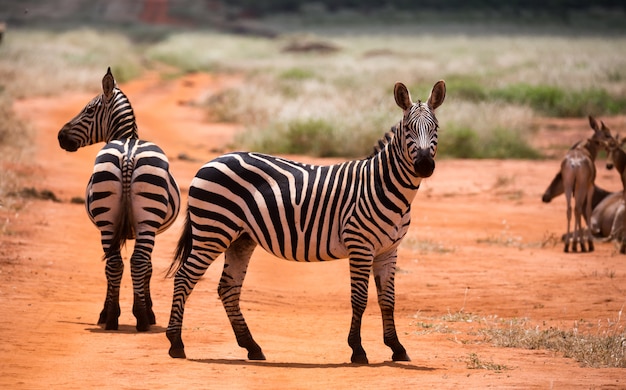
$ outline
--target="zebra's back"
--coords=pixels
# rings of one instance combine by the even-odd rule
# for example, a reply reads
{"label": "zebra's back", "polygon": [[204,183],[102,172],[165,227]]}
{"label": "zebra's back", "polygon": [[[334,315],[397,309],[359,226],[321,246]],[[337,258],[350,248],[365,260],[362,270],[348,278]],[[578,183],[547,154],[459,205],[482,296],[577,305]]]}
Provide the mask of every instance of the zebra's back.
{"label": "zebra's back", "polygon": [[365,226],[371,241],[376,243],[376,252],[390,250],[405,233],[409,216],[401,214],[392,215],[388,225],[380,226],[380,218],[364,215],[361,206],[366,203],[372,204],[374,195],[363,178],[370,160],[361,160],[326,166],[302,164],[277,157],[254,153],[232,153],[219,157],[203,166],[192,181],[189,192],[189,211],[193,224],[193,237],[204,243],[211,252],[221,252],[236,238],[245,233],[266,250],[281,258],[300,261],[324,261],[349,257],[349,248],[345,238],[350,236],[350,229],[356,231]]}

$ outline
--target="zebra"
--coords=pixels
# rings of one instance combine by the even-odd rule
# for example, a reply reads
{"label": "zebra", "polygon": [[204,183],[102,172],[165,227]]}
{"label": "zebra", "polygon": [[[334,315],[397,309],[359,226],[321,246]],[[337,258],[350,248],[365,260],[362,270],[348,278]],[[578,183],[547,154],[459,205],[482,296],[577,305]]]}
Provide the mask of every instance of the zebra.
{"label": "zebra", "polygon": [[174,277],[172,309],[166,334],[171,344],[168,354],[173,358],[186,358],[182,336],[182,327],[185,302],[196,284],[217,256],[225,251],[225,262],[218,288],[218,292],[240,347],[247,349],[249,360],[266,360],[261,347],[255,342],[240,310],[239,299],[250,257],[257,245],[280,258],[302,262],[323,261],[349,258],[351,289],[352,320],[347,342],[352,349],[351,363],[368,364],[368,359],[361,343],[361,322],[367,301],[370,272],[374,274],[384,331],[384,343],[391,348],[393,361],[410,361],[409,356],[397,336],[394,320],[395,293],[394,288],[397,247],[409,228],[411,204],[423,179],[434,173],[438,126],[434,111],[443,103],[446,91],[445,83],[442,79],[434,85],[426,102],[413,102],[406,85],[395,83],[394,98],[403,113],[402,121],[378,144],[372,157],[328,166],[308,165],[273,156],[256,153],[236,152],[220,156],[201,167],[189,187],[186,220],[167,276]]}
{"label": "zebra", "polygon": [[180,209],[180,193],[177,183],[169,171],[169,162],[163,151],[153,143],[138,139],[138,132],[134,113],[128,98],[117,86],[109,67],[102,81],[103,93],[92,99],[79,114],[64,125],[58,133],[59,146],[71,153],[84,146],[100,142],[107,143],[97,155],[93,172],[86,189],[86,208],[88,216],[101,232],[101,241],[106,261],[107,292],[104,307],[99,316],[98,324],[105,324],[105,330],[117,330],[120,312],[119,299],[120,286],[124,266],[120,252],[127,239],[136,239],[130,262],[134,294],[133,313],[137,320],[136,330],[146,331],[156,323],[150,292],[150,281],[152,273],[151,256],[154,247],[155,235],[166,230],[175,221]]}

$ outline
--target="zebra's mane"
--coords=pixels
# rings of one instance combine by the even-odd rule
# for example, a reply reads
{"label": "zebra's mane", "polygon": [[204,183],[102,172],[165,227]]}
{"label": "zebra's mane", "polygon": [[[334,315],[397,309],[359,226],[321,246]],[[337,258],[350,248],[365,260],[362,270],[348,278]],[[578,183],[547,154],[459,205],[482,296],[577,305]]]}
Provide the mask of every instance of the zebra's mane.
{"label": "zebra's mane", "polygon": [[390,128],[390,130],[385,133],[383,137],[379,139],[377,143],[373,147],[373,151],[368,157],[368,158],[372,157],[380,152],[386,145],[390,143],[393,138],[397,133],[400,122]]}

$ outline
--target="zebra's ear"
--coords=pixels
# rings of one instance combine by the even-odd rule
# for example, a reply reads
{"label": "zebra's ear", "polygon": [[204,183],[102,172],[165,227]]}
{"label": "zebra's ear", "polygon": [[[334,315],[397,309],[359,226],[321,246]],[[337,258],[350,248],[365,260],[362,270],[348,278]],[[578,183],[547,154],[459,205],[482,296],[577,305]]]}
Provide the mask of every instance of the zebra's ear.
{"label": "zebra's ear", "polygon": [[102,83],[103,93],[107,101],[111,98],[113,94],[113,90],[115,86],[115,81],[113,75],[112,75],[110,67],[109,67],[106,74],[105,75],[102,80]]}
{"label": "zebra's ear", "polygon": [[394,87],[394,97],[396,102],[399,107],[406,111],[409,107],[410,108],[413,104],[410,93],[405,85],[401,82],[397,82]]}
{"label": "zebra's ear", "polygon": [[434,85],[427,102],[428,106],[433,110],[437,109],[445,100],[446,91],[445,80],[440,80]]}

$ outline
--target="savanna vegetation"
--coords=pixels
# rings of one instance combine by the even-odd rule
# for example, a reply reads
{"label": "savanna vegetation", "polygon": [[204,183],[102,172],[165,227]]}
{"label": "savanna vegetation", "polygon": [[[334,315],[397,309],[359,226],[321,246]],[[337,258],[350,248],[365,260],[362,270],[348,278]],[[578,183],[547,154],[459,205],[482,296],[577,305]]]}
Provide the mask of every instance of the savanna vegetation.
{"label": "savanna vegetation", "polygon": [[[300,32],[287,30],[274,38],[228,34],[216,30],[140,25],[110,27],[99,24],[66,28],[9,28],[0,47],[1,111],[3,115],[2,148],[11,147],[11,138],[22,143],[28,133],[11,112],[11,100],[32,96],[57,94],[71,90],[93,90],[105,66],[111,66],[117,80],[123,82],[138,76],[146,69],[162,68],[163,78],[198,71],[237,73],[246,78],[244,83],[208,98],[204,105],[213,120],[240,123],[244,130],[231,148],[259,150],[263,152],[355,157],[367,155],[378,138],[399,119],[400,113],[393,100],[391,87],[399,80],[408,85],[415,98],[425,99],[433,83],[439,79],[447,80],[448,96],[438,115],[440,122],[440,157],[481,158],[541,158],[540,153],[529,144],[536,118],[543,116],[575,116],[620,114],[626,111],[626,61],[619,48],[626,46],[626,37],[619,35],[585,36],[535,35],[531,32],[490,35],[435,31],[427,34],[421,26],[413,30],[407,23],[383,31],[375,24],[352,26],[341,32],[302,28]],[[11,187],[10,178],[4,174],[2,188]],[[2,160],[15,158],[15,153],[2,153]],[[268,19],[267,24],[273,26],[283,25],[276,19]],[[12,149],[26,151],[20,143]]]}

